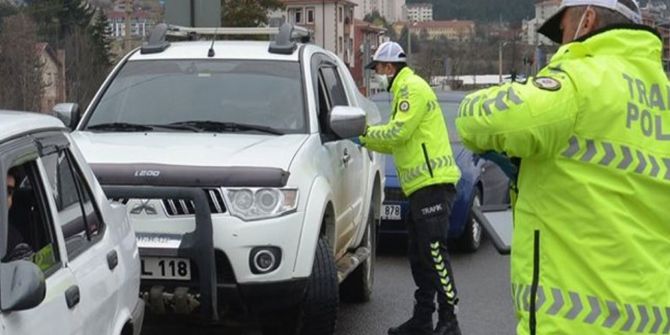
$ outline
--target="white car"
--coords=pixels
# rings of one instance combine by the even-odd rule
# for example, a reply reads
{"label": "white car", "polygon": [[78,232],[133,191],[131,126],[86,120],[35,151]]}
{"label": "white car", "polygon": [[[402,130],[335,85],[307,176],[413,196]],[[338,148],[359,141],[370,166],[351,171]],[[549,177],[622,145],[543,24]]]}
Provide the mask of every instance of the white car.
{"label": "white car", "polygon": [[[143,265],[142,288],[151,314],[193,314],[210,321],[254,314],[269,333],[282,328],[307,334],[333,334],[340,293],[351,300],[367,301],[372,288],[376,229],[383,196],[383,157],[356,144],[354,138],[363,133],[366,124],[381,121],[377,107],[359,93],[346,65],[332,53],[314,45],[291,41],[291,27],[286,25],[273,42],[219,41],[166,42],[160,31],[154,33],[148,44],[126,56],[112,71],[76,127],[73,136],[110,197],[127,204],[138,238]],[[75,105],[58,115],[74,126],[78,120]]]}
{"label": "white car", "polygon": [[32,113],[0,111],[0,211],[0,335],[56,334],[60,335],[91,334],[134,335],[140,334],[144,313],[144,302],[139,298],[140,262],[136,240],[124,205],[109,203],[96,179],[75,145],[71,143],[68,131],[57,118]]}

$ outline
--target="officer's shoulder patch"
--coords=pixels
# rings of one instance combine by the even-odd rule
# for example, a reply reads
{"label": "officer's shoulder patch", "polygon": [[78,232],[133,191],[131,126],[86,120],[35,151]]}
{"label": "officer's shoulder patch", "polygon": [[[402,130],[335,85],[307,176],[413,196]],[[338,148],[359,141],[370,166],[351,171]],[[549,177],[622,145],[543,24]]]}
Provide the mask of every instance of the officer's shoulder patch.
{"label": "officer's shoulder patch", "polygon": [[409,111],[410,107],[410,105],[409,101],[405,100],[404,100],[399,103],[398,107],[401,112],[405,112]]}
{"label": "officer's shoulder patch", "polygon": [[549,77],[536,77],[533,81],[534,85],[539,88],[544,90],[553,91],[557,91],[561,89],[561,83],[557,80],[553,78]]}

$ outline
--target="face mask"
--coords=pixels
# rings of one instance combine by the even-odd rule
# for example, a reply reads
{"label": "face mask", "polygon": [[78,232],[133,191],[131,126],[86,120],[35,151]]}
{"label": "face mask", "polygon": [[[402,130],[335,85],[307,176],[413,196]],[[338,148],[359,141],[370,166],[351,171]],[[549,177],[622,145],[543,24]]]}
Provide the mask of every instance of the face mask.
{"label": "face mask", "polygon": [[389,82],[389,76],[385,74],[375,74],[375,77],[380,86],[383,90],[388,90]]}
{"label": "face mask", "polygon": [[579,35],[582,24],[583,24],[586,17],[586,14],[591,7],[589,4],[586,9],[582,15],[576,32],[573,38],[573,41],[577,39]]}

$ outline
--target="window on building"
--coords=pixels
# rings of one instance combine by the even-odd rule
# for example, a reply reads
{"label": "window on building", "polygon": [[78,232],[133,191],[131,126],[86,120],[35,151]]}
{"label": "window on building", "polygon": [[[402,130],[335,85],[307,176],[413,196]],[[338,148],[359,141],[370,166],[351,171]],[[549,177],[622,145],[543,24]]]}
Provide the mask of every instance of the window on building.
{"label": "window on building", "polygon": [[315,13],[315,9],[313,8],[307,8],[306,11],[306,23],[311,24],[313,24],[315,20],[314,13]]}
{"label": "window on building", "polygon": [[344,8],[340,7],[338,9],[339,22],[343,22],[343,9]]}
{"label": "window on building", "polygon": [[302,23],[303,19],[303,13],[302,9],[295,9],[294,13],[293,14],[293,23],[300,24]]}
{"label": "window on building", "polygon": [[338,51],[341,52],[342,52],[343,46],[343,39],[340,35],[338,42]]}

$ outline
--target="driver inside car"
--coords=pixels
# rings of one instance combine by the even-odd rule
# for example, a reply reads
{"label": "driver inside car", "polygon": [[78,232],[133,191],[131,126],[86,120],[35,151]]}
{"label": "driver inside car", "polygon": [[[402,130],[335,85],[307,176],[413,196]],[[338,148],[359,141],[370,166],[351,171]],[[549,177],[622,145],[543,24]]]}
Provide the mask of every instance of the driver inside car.
{"label": "driver inside car", "polygon": [[[33,249],[26,243],[21,233],[16,227],[17,221],[15,215],[12,219],[12,215],[8,215],[9,221],[7,232],[8,233],[7,246],[7,252],[3,262],[9,262],[22,259],[31,260],[34,253]],[[7,202],[8,214],[14,205],[14,193],[17,187],[18,173],[18,169],[14,167],[9,170],[6,177],[7,197]]]}

